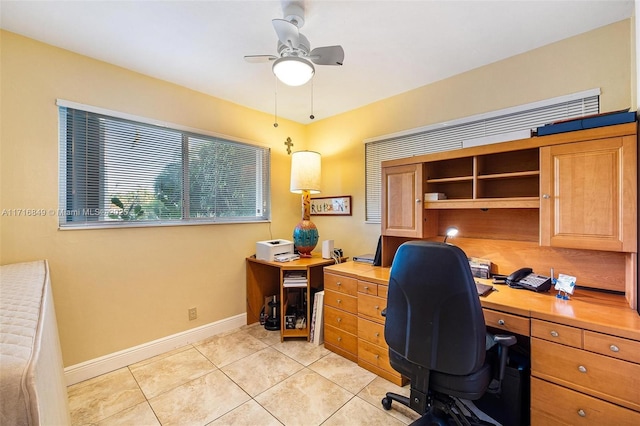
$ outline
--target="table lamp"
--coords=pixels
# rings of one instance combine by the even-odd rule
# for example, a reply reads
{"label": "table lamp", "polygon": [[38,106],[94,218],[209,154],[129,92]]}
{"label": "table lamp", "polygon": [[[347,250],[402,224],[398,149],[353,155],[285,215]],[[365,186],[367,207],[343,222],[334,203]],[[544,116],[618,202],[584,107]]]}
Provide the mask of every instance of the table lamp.
{"label": "table lamp", "polygon": [[310,194],[315,194],[320,193],[321,167],[321,157],[319,153],[311,151],[299,151],[292,154],[290,190],[293,193],[302,194],[302,219],[296,226],[293,231],[293,242],[301,257],[311,257],[311,253],[317,244],[319,237],[318,231],[315,225],[310,219]]}
{"label": "table lamp", "polygon": [[457,235],[458,233],[458,228],[452,226],[448,228],[447,227],[445,234],[444,241],[446,244],[446,242],[449,237],[453,237]]}

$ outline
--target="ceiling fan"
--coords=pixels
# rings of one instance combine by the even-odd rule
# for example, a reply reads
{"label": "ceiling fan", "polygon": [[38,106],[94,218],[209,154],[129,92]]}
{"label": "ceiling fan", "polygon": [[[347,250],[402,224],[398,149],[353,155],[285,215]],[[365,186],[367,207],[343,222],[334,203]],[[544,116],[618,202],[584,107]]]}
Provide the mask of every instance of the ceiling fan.
{"label": "ceiling fan", "polygon": [[291,2],[284,7],[285,19],[273,19],[272,23],[278,38],[277,48],[278,56],[272,55],[250,55],[244,56],[245,60],[252,63],[273,62],[272,70],[279,80],[290,86],[299,86],[308,82],[313,76],[315,72],[314,64],[339,66],[343,64],[344,56],[344,51],[341,45],[318,47],[311,50],[309,40],[298,31],[304,24],[304,10],[298,2]]}

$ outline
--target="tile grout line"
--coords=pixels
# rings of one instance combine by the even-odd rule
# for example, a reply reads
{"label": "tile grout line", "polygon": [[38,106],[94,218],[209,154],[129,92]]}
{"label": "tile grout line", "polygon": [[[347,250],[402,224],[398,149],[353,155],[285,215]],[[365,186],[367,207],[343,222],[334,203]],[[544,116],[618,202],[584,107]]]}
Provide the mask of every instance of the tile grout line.
{"label": "tile grout line", "polygon": [[[135,375],[132,367],[140,362],[131,364],[125,367],[134,380],[138,389],[141,393],[147,405],[151,410],[157,422],[162,424],[150,401],[158,397],[179,387],[199,379],[218,370],[247,396],[248,400],[241,404],[232,408],[208,422],[209,423],[216,421],[235,410],[239,407],[251,401],[271,415],[275,420],[284,425],[284,424],[276,415],[261,404],[256,399],[265,392],[289,379],[296,374],[303,371],[310,373],[316,374],[351,395],[345,402],[338,407],[326,418],[319,425],[323,424],[332,418],[347,405],[357,398],[362,402],[365,402],[377,409],[382,409],[370,401],[358,395],[374,381],[376,377],[373,378],[354,392],[353,392],[334,380],[311,368],[311,366],[333,354],[325,348],[314,354],[314,349],[310,349],[309,352],[301,351],[293,345],[293,350],[288,353],[282,351],[282,347],[277,347],[281,342],[273,342],[271,336],[258,337],[249,332],[250,328],[241,328],[227,334],[231,334],[242,332],[262,343],[264,347],[229,363],[225,367],[241,361],[247,358],[267,349],[272,349],[290,360],[302,366],[302,368],[280,380],[262,391],[258,395],[253,396],[231,377],[195,345],[204,342],[205,340],[184,345],[179,352],[187,351],[194,349],[201,356],[210,363],[213,369],[204,373],[185,382],[167,389],[160,393],[149,398],[143,390],[141,383]],[[123,409],[103,419],[96,420],[103,421],[135,407],[139,404],[135,404],[134,406]],[[301,355],[304,360],[314,359],[307,365],[293,357],[290,353]],[[147,360],[141,361],[143,366],[152,364],[152,362],[144,362],[156,357],[151,357]],[[165,356],[161,356],[154,362],[158,362],[175,354]],[[404,423],[401,419],[396,419]],[[312,354],[312,357],[306,356]]]}

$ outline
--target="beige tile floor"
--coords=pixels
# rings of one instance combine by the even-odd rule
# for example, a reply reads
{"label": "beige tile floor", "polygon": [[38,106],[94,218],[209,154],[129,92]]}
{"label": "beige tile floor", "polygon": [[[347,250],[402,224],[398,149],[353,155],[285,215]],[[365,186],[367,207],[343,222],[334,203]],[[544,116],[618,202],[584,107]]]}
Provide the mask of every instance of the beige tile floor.
{"label": "beige tile floor", "polygon": [[408,387],[401,388],[385,380],[320,346],[297,340],[280,341],[279,333],[266,331],[261,325],[255,324],[201,341],[68,387],[69,400],[73,425],[302,425],[406,425],[419,417],[406,407],[395,405],[389,412],[383,409],[380,402],[386,391],[392,391],[407,395]]}

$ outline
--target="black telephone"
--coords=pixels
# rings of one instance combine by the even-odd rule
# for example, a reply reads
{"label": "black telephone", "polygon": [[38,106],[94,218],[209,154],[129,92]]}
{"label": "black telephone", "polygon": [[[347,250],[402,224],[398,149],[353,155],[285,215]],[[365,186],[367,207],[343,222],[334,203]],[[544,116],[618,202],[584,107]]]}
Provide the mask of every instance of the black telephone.
{"label": "black telephone", "polygon": [[532,269],[524,267],[514,272],[506,278],[506,282],[510,287],[517,288],[523,288],[538,292],[544,292],[550,290],[551,286],[551,278],[533,273]]}

